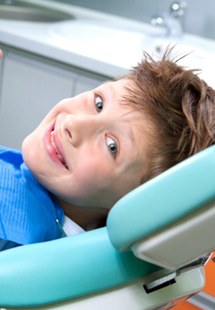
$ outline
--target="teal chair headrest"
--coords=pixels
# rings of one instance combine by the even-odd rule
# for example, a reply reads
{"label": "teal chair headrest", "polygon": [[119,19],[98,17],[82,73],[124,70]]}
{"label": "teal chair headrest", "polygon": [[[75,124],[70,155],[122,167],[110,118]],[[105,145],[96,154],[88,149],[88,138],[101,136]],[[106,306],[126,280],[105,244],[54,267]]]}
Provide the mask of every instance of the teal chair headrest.
{"label": "teal chair headrest", "polygon": [[109,237],[115,248],[121,251],[130,248],[133,243],[148,236],[199,208],[215,199],[215,184],[214,180],[215,172],[215,145],[195,155],[173,167],[160,175],[139,187],[128,194],[118,201],[109,214],[107,222],[107,226]]}

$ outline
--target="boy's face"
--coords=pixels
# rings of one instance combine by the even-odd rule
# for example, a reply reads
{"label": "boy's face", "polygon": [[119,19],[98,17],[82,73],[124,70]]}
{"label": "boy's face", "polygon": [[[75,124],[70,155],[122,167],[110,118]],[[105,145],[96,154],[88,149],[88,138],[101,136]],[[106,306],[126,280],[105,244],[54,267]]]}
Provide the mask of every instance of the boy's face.
{"label": "boy's face", "polygon": [[120,101],[126,93],[125,86],[132,82],[125,79],[104,84],[93,90],[59,102],[48,114],[37,128],[23,141],[23,154],[25,162],[40,183],[61,200],[76,206],[109,208],[126,193],[139,185],[145,169],[147,160],[147,140],[143,130],[147,126],[142,114]]}

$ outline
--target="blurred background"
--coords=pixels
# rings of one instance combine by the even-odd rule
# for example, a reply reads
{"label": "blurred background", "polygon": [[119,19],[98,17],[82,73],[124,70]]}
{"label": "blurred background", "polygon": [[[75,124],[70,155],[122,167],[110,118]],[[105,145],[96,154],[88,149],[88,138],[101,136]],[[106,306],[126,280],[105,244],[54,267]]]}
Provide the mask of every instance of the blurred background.
{"label": "blurred background", "polygon": [[[107,1],[95,0],[64,0],[63,2],[68,3],[95,10],[136,20],[145,22],[150,23],[151,17],[155,15],[159,15],[164,12],[168,12],[170,5],[173,1],[171,0],[150,0],[152,1],[144,0],[117,0],[119,1],[111,0]],[[194,0],[187,0],[187,11],[184,17],[184,28],[185,32],[209,38],[215,39],[215,1],[213,0],[198,1]]]}

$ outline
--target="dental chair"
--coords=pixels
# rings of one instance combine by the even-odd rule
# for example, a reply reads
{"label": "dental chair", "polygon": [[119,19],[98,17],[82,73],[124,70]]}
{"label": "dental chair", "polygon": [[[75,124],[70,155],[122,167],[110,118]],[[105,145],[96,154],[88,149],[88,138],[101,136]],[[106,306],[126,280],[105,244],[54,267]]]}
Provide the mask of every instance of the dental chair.
{"label": "dental chair", "polygon": [[215,170],[215,146],[212,146],[177,165],[131,192],[116,203],[109,214],[106,227],[48,242],[28,245],[0,252],[0,309],[12,309],[16,308],[27,309],[73,309],[84,310],[89,309],[134,310],[169,309],[181,301],[201,291],[204,286],[204,266],[210,254],[215,248],[215,184],[214,180]]}

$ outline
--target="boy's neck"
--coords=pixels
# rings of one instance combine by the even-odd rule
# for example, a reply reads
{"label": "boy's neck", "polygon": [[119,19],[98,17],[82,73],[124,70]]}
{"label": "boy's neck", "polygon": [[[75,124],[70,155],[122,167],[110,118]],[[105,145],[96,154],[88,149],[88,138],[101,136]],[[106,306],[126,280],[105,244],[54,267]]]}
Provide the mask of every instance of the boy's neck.
{"label": "boy's neck", "polygon": [[60,200],[58,200],[64,211],[65,215],[72,219],[75,222],[85,230],[91,230],[96,228],[105,226],[107,217],[108,211],[107,209],[90,207],[85,207],[75,206],[65,202],[59,199]]}

